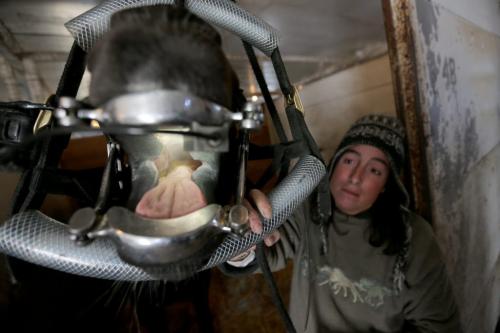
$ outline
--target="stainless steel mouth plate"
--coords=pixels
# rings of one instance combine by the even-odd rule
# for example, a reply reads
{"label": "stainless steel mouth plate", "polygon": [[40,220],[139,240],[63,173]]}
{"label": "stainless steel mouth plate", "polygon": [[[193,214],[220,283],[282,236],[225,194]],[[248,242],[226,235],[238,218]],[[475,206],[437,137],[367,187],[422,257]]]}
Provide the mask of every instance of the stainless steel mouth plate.
{"label": "stainless steel mouth plate", "polygon": [[165,219],[152,219],[142,217],[124,207],[117,206],[111,207],[103,216],[98,216],[93,209],[89,207],[78,210],[71,218],[68,228],[72,240],[83,246],[87,246],[89,242],[99,238],[108,238],[114,243],[121,259],[130,264],[142,267],[156,267],[178,263],[184,260],[193,260],[202,261],[208,258],[213,249],[221,243],[225,235],[232,234],[236,237],[244,237],[249,230],[248,223],[248,210],[242,205],[227,206],[223,207],[216,204],[211,204],[189,214],[178,217]]}
{"label": "stainless steel mouth plate", "polygon": [[174,263],[198,254],[209,244],[219,242],[224,234],[231,231],[226,220],[223,207],[215,204],[211,204],[196,211],[181,217],[166,219],[151,219],[143,218],[123,207],[111,207],[103,217],[99,227],[86,233],[87,238],[92,239],[102,237],[109,237],[115,244],[121,258],[127,262],[141,267],[158,266]]}
{"label": "stainless steel mouth plate", "polygon": [[[15,215],[0,226],[0,252],[42,266],[77,275],[105,279],[110,279],[124,281],[140,281],[164,279],[165,275],[164,270],[146,270],[142,267],[131,265],[124,261],[118,256],[115,244],[108,238],[98,238],[86,246],[75,246],[75,242],[68,237],[68,230],[67,226],[36,211],[26,211]],[[213,267],[246,250],[282,224],[286,219],[311,192],[325,175],[326,170],[324,164],[315,157],[308,155],[300,159],[291,172],[269,195],[273,213],[272,218],[263,222],[264,234],[249,233],[243,237],[238,237],[232,233],[227,235],[221,244],[216,247],[215,251],[207,250],[206,254],[210,256],[208,262],[192,268],[197,271]]]}

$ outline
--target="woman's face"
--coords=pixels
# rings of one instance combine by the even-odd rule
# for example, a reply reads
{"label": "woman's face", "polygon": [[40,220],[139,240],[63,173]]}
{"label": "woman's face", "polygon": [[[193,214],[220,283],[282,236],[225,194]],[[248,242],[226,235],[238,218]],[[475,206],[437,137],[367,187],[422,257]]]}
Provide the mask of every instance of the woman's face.
{"label": "woman's face", "polygon": [[330,189],[335,202],[336,207],[342,212],[349,215],[356,215],[369,209],[376,200],[379,195],[384,189],[390,171],[389,162],[385,154],[379,149],[370,145],[359,144],[349,147],[343,155],[339,158],[332,175],[330,182]]}

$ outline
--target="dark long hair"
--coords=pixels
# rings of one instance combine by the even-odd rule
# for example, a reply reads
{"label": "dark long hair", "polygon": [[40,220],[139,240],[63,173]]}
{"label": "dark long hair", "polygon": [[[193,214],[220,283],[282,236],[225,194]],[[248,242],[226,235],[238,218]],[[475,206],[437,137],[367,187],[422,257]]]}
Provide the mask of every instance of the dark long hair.
{"label": "dark long hair", "polygon": [[405,212],[401,208],[404,203],[404,197],[395,182],[394,177],[391,171],[386,184],[385,191],[380,194],[370,210],[372,218],[369,230],[369,243],[373,246],[378,247],[385,246],[383,253],[389,255],[394,255],[398,253],[402,250],[406,239]]}

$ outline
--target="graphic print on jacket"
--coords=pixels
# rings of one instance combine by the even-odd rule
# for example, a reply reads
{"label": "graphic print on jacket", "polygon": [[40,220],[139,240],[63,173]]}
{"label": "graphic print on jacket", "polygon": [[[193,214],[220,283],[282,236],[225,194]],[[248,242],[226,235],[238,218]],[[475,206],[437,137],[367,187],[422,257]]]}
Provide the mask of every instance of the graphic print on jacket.
{"label": "graphic print on jacket", "polygon": [[322,266],[319,270],[317,276],[318,286],[328,285],[336,297],[341,296],[348,299],[351,299],[352,303],[364,303],[376,308],[377,308],[384,304],[384,297],[393,295],[393,291],[386,287],[379,285],[375,281],[365,278],[363,278],[356,282],[348,278],[340,268],[332,268],[328,266]]}

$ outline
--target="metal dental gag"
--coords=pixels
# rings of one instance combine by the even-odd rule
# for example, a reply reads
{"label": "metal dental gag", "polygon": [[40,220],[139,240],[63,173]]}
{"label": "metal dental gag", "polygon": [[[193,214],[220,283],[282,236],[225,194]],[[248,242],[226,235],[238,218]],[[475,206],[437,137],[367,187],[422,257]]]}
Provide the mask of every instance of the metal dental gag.
{"label": "metal dental gag", "polygon": [[[228,0],[188,0],[180,2],[191,12],[209,23],[226,30],[241,38],[267,105],[272,124],[282,145],[289,143],[253,52],[254,46],[271,59],[286,103],[286,114],[294,142],[305,144],[301,151],[288,152],[286,158],[271,156],[274,166],[280,166],[279,182],[268,195],[272,210],[272,218],[263,220],[263,234],[247,232],[248,213],[242,203],[248,146],[248,134],[262,126],[263,113],[256,105],[248,104],[238,110],[229,110],[221,106],[179,90],[160,90],[119,96],[103,105],[91,106],[63,95],[76,96],[84,71],[86,55],[109,28],[111,15],[123,9],[151,5],[173,5],[173,0],[107,0],[65,24],[75,40],[56,93],[44,106],[22,101],[10,105],[0,104],[0,116],[5,106],[9,115],[27,111],[11,128],[23,128],[7,140],[8,147],[0,139],[0,166],[24,167],[24,161],[38,158],[37,169],[22,171],[25,178],[16,197],[12,216],[0,226],[0,252],[34,264],[77,275],[123,281],[168,280],[179,279],[220,264],[253,246],[281,225],[318,185],[325,190],[329,187],[324,177],[326,170],[319,151],[305,124],[300,100],[288,77],[278,46],[279,40],[276,30],[263,20]],[[84,199],[86,207],[75,212],[67,225],[39,212],[38,199],[46,194],[40,181],[44,168],[58,162],[61,154],[60,147],[68,135],[80,132],[101,132],[106,136],[108,153],[98,192],[91,180],[88,189],[79,187],[88,173],[77,173],[74,188],[66,189],[72,196]],[[167,212],[165,206],[156,207],[150,195],[167,183],[166,179],[186,183],[191,195],[185,198],[196,203],[196,209],[183,211],[181,206]],[[320,218],[328,216],[330,196],[327,190],[314,192],[314,210]],[[233,198],[225,200],[214,189],[230,190]],[[289,170],[289,160],[299,158],[293,169]],[[63,134],[61,141],[54,137]],[[33,149],[34,142],[41,149]]]}
{"label": "metal dental gag", "polygon": [[[83,246],[97,238],[108,238],[113,241],[121,258],[131,264],[144,267],[171,264],[202,253],[211,253],[225,234],[244,235],[248,230],[248,212],[242,203],[245,190],[245,178],[249,144],[249,132],[262,128],[264,116],[260,106],[248,102],[240,112],[234,112],[214,103],[183,92],[172,90],[159,90],[118,96],[99,108],[86,108],[73,98],[62,97],[53,115],[60,126],[73,127],[96,123],[111,140],[108,144],[108,160],[100,196],[104,203],[112,181],[122,174],[127,163],[131,165],[133,177],[128,202],[129,208],[103,204],[78,210],[71,218],[68,226],[72,240]],[[185,215],[167,218],[147,218],[134,213],[133,208],[145,193],[144,184],[154,187],[167,167],[161,168],[161,154],[168,150],[167,161],[162,161],[170,165],[184,161],[202,163],[193,173],[192,178],[203,191],[207,199],[207,205]],[[217,180],[217,154],[229,152],[229,132],[232,125],[236,125],[241,133],[238,148],[238,172],[233,205],[224,206],[212,201],[209,191]],[[146,137],[138,147],[134,142],[139,135]],[[123,158],[122,148],[129,154],[128,161]],[[124,190],[124,185],[121,179],[120,187]],[[148,153],[150,149],[160,153]]]}

